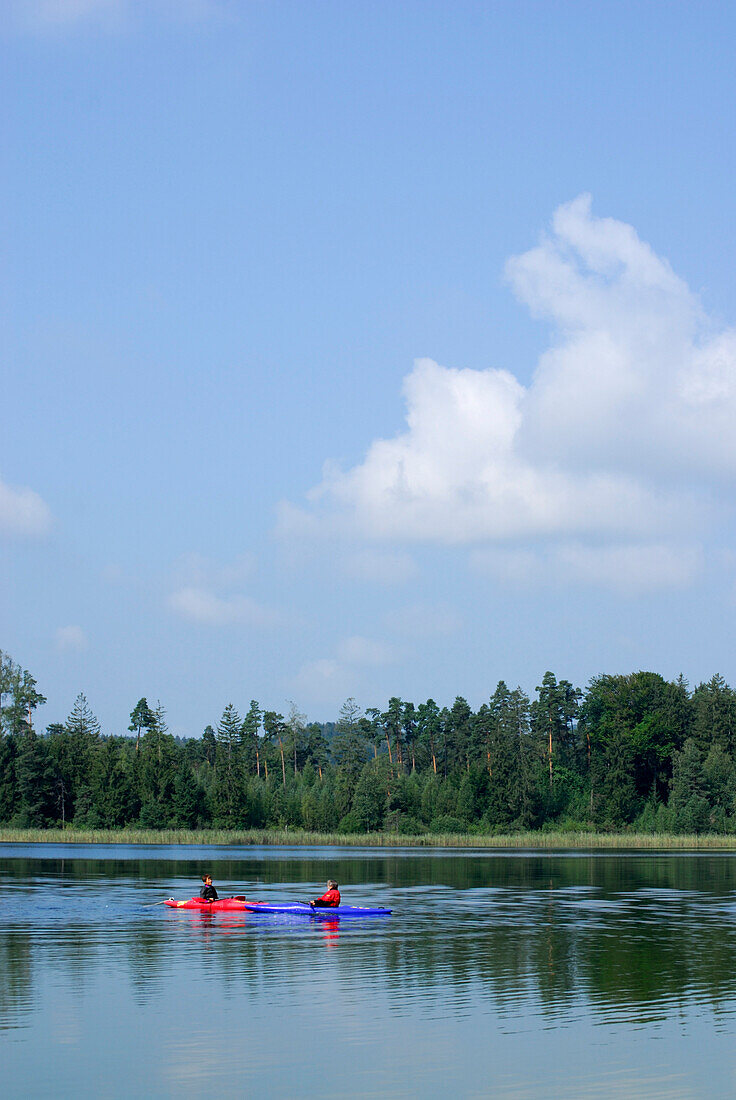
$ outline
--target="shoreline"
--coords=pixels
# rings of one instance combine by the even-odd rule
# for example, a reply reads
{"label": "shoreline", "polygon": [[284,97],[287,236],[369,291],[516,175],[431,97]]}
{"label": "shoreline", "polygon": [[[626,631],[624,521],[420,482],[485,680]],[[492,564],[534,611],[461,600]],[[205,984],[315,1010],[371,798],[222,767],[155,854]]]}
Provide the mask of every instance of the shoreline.
{"label": "shoreline", "polygon": [[627,833],[561,832],[530,832],[492,836],[467,834],[433,834],[407,835],[379,833],[361,834],[325,834],[296,830],[247,830],[45,829],[13,829],[0,827],[0,844],[47,844],[169,846],[254,847],[273,846],[296,847],[395,848],[483,849],[491,851],[509,849],[682,850],[736,851],[736,835],[712,834],[678,835]]}

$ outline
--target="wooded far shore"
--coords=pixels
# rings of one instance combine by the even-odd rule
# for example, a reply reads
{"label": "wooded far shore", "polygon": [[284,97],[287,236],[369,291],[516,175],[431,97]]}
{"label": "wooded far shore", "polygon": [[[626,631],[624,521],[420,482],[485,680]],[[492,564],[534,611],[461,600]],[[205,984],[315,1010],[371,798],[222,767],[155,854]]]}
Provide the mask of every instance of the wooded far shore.
{"label": "wooded far shore", "polygon": [[718,674],[691,690],[683,676],[671,683],[652,671],[597,676],[583,689],[546,671],[533,699],[502,681],[476,712],[461,695],[449,706],[390,698],[386,707],[364,710],[350,697],[333,723],[309,722],[292,703],[288,718],[253,701],[244,719],[230,702],[215,728],[209,724],[199,736],[172,736],[161,703],[152,709],[143,696],[132,709],[127,730],[104,734],[84,695],[80,693],[66,722],[37,729],[36,711],[46,703],[31,673],[0,652],[0,829],[80,836],[140,837],[142,843],[192,843],[232,843],[218,837],[279,838],[256,843],[321,843],[349,845],[475,847],[693,847],[692,837],[709,847],[731,847],[736,834],[736,691]]}

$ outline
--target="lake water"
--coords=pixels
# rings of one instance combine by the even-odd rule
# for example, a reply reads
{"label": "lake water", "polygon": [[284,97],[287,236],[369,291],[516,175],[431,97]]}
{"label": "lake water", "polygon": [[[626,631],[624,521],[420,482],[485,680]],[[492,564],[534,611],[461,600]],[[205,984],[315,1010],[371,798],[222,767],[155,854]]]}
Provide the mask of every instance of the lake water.
{"label": "lake water", "polygon": [[[736,1095],[736,854],[569,853],[263,848],[160,848],[0,845],[0,881],[3,905],[0,938],[0,1025],[4,1095],[27,1097],[347,1096],[538,1097],[731,1097]],[[245,893],[258,900],[295,900],[321,893],[328,876],[339,880],[345,903],[392,906],[392,917],[331,920],[240,913],[211,915],[165,908],[161,899],[197,894],[200,874],[209,868],[220,893]]]}

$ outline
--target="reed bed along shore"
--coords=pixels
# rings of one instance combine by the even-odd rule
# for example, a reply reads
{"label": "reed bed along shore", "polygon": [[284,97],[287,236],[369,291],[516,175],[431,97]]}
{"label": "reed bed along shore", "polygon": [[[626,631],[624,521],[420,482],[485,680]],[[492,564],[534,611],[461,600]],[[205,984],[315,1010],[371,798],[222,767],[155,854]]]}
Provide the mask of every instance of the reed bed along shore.
{"label": "reed bed along shore", "polygon": [[551,832],[534,831],[504,835],[442,834],[404,835],[392,833],[374,833],[355,835],[314,833],[296,830],[148,830],[144,829],[92,830],[68,828],[48,830],[0,828],[0,844],[60,844],[239,846],[277,846],[413,848],[548,849],[736,850],[736,835],[710,834],[688,835],[659,835],[635,833]]}

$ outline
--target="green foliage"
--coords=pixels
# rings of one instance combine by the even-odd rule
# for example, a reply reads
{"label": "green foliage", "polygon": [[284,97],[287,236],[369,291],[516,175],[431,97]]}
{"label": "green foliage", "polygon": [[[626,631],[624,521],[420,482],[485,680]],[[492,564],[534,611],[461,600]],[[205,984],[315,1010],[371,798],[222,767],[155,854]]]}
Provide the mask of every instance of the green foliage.
{"label": "green foliage", "polygon": [[443,814],[432,821],[430,828],[431,832],[437,834],[462,834],[465,830],[464,823],[458,818],[448,814]]}
{"label": "green foliage", "polygon": [[366,832],[377,831],[381,828],[386,808],[387,794],[385,782],[377,772],[373,765],[369,764],[364,767],[356,786],[353,802],[352,814],[358,822],[361,831]]}
{"label": "green foliage", "polygon": [[204,793],[193,774],[190,768],[181,768],[178,772],[174,783],[173,818],[174,824],[181,828],[194,828],[201,822],[204,803]]}
{"label": "green foliage", "polygon": [[39,827],[47,825],[53,821],[52,800],[52,789],[53,777],[49,764],[48,746],[30,730],[20,738],[15,764],[16,800],[15,811],[11,819],[13,823],[23,827]]}
{"label": "green foliage", "polygon": [[45,702],[33,676],[0,651],[0,822],[26,828],[113,829],[135,825],[154,830],[212,828],[235,832],[252,829],[312,830],[321,834],[404,836],[497,836],[532,827],[546,832],[635,829],[651,838],[674,833],[684,837],[736,833],[736,694],[719,675],[690,692],[682,676],[672,683],[651,672],[595,677],[584,692],[546,671],[534,700],[502,681],[476,712],[460,695],[444,710],[431,698],[418,705],[393,695],[385,709],[361,710],[353,698],[344,702],[336,723],[312,723],[291,703],[287,718],[252,701],[245,718],[229,703],[215,728],[207,726],[201,738],[173,738],[161,703],[152,709],[143,696],[131,710],[128,737],[104,734],[84,695],[80,693],[66,722],[50,724],[44,737],[34,730],[34,712]]}

